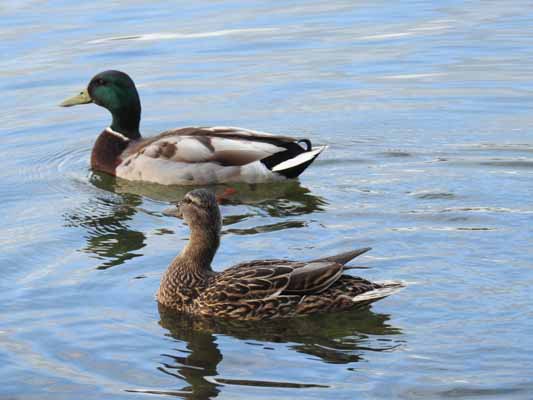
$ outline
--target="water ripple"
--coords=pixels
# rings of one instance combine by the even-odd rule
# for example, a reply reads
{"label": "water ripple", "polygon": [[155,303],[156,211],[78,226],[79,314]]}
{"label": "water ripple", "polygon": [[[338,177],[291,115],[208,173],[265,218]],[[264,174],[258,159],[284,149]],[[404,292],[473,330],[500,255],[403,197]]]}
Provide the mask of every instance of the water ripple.
{"label": "water ripple", "polygon": [[90,44],[97,44],[118,41],[152,41],[169,40],[182,39],[180,40],[193,39],[208,38],[233,35],[254,34],[270,34],[278,30],[276,28],[250,28],[246,29],[229,29],[207,32],[185,33],[171,32],[151,33],[136,35],[118,36],[93,40],[87,42]]}

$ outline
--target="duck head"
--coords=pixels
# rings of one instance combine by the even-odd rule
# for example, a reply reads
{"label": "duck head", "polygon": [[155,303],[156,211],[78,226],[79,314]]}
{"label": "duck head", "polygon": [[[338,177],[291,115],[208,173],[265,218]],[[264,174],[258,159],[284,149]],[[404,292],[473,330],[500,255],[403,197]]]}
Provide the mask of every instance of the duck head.
{"label": "duck head", "polygon": [[76,95],[62,102],[59,106],[68,107],[83,104],[94,103],[109,110],[113,118],[111,128],[131,138],[136,138],[140,137],[139,130],[141,111],[141,106],[139,96],[133,80],[124,72],[113,70],[109,70],[100,73],[93,77],[86,88]]}
{"label": "duck head", "polygon": [[204,189],[197,189],[187,193],[182,200],[173,211],[167,212],[167,214],[175,216],[182,219],[192,228],[198,227],[209,228],[220,233],[221,227],[221,216],[215,195],[209,191]]}

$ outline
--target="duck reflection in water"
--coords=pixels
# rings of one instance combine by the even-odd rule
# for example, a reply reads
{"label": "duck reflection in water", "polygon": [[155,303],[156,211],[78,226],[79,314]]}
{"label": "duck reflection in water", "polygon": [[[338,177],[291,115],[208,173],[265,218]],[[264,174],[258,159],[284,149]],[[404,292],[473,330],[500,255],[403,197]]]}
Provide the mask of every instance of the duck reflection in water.
{"label": "duck reflection in water", "polygon": [[[223,184],[209,187],[214,190],[223,204],[234,205],[246,205],[271,217],[288,217],[308,214],[319,211],[323,211],[323,207],[327,204],[324,199],[313,194],[296,180],[258,184],[249,184],[239,183],[228,185]],[[182,200],[186,193],[194,189],[194,186],[168,186],[149,183],[142,183],[124,180],[119,178],[114,179],[105,174],[94,174],[95,182],[97,177],[99,187],[118,193],[135,194],[153,199],[158,201],[175,203]]]}
{"label": "duck reflection in water", "polygon": [[[192,187],[168,186],[146,183],[131,182],[99,173],[93,173],[90,178],[90,183],[106,192],[97,194],[89,201],[64,214],[67,227],[83,227],[86,231],[87,245],[82,251],[92,254],[98,259],[104,261],[96,268],[105,269],[120,265],[128,260],[143,255],[137,252],[145,246],[146,237],[144,233],[131,228],[131,222],[139,211],[161,217],[161,212],[153,212],[143,208],[144,197],[166,203],[180,201]],[[233,206],[237,212],[224,217],[224,225],[229,226],[260,215],[276,218],[298,216],[321,211],[326,202],[320,197],[314,195],[297,181],[256,185],[242,184],[230,185],[219,185],[213,187],[223,204]],[[242,229],[227,229],[229,233],[240,235],[274,231],[305,226],[305,222],[291,219],[271,224],[259,225]],[[161,230],[159,234],[172,233],[172,231]]]}
{"label": "duck reflection in water", "polygon": [[312,387],[325,388],[330,386],[317,383],[239,379],[227,379],[218,375],[218,367],[223,360],[224,349],[216,342],[219,335],[228,336],[240,341],[242,346],[257,346],[259,342],[266,351],[272,343],[285,344],[287,350],[311,356],[318,362],[341,364],[350,364],[363,360],[368,352],[388,352],[403,344],[400,330],[388,324],[389,315],[374,313],[367,307],[355,311],[271,321],[238,321],[196,317],[173,311],[159,304],[160,325],[169,331],[169,336],[186,345],[186,350],[163,354],[158,368],[162,373],[176,377],[179,381],[185,381],[184,386],[177,390],[151,390],[150,393],[173,395],[188,399],[211,399],[216,397],[225,385],[232,385],[299,389]]}
{"label": "duck reflection in water", "polygon": [[139,195],[123,194],[118,197],[107,194],[101,194],[84,203],[73,210],[68,211],[64,215],[67,227],[81,227],[85,229],[87,243],[83,251],[93,255],[102,262],[96,269],[105,269],[123,264],[128,260],[143,255],[135,252],[145,246],[146,236],[141,232],[130,228],[128,222],[132,220],[137,212],[137,207],[143,203]]}

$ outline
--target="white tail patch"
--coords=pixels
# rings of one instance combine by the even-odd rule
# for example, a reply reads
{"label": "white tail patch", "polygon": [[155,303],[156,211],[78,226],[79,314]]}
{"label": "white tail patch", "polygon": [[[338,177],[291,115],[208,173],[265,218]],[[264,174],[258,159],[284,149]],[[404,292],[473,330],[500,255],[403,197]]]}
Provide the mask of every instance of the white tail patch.
{"label": "white tail patch", "polygon": [[381,299],[389,296],[400,291],[406,286],[404,282],[400,281],[382,281],[380,282],[375,282],[375,283],[386,286],[385,287],[369,291],[356,296],[352,298],[352,301],[357,302],[371,301]]}
{"label": "white tail patch", "polygon": [[313,159],[318,156],[321,152],[327,148],[327,146],[318,146],[320,147],[315,147],[310,151],[305,152],[300,154],[293,158],[280,163],[273,167],[271,171],[276,172],[292,168],[299,165],[303,164]]}

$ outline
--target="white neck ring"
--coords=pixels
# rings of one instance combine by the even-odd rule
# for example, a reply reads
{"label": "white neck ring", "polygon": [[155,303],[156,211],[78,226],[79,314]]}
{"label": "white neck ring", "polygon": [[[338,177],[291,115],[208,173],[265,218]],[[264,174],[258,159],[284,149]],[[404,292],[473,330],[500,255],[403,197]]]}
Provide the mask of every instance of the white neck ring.
{"label": "white neck ring", "polygon": [[132,140],[121,133],[113,130],[111,127],[107,127],[106,130],[109,133],[119,138],[124,141],[129,141]]}

